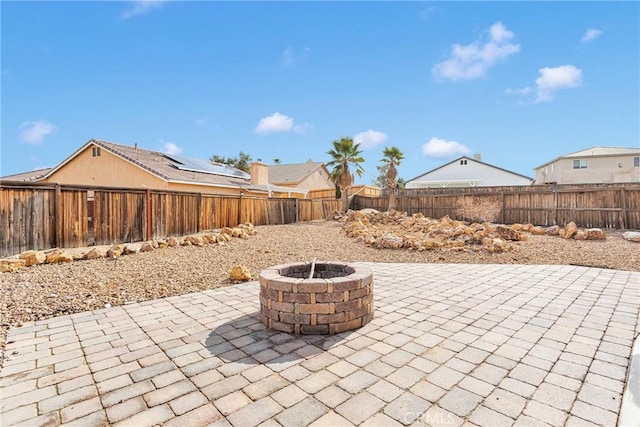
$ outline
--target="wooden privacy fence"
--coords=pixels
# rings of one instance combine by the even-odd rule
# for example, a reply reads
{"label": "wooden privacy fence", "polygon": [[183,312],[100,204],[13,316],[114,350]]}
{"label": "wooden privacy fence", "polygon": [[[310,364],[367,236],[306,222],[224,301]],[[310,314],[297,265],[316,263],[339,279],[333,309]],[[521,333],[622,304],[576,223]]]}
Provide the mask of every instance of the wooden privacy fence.
{"label": "wooden privacy fence", "polygon": [[6,256],[29,249],[38,248],[44,249],[57,246],[66,247],[86,246],[88,236],[87,207],[87,192],[71,189],[63,189],[59,187],[47,188],[6,188],[2,186],[0,193],[0,256]]}
{"label": "wooden privacy fence", "polygon": [[298,222],[324,219],[342,207],[339,200],[268,198],[211,195],[207,194],[130,189],[119,189],[88,187],[82,188],[63,186],[3,182],[0,186],[0,257],[10,256],[30,249],[42,250],[57,247],[79,247],[93,244],[104,245],[178,236],[250,222],[256,225],[288,224]]}
{"label": "wooden privacy fence", "polygon": [[[640,184],[636,183],[622,184],[573,185],[569,186],[488,187],[444,190],[438,189],[403,190],[398,192],[396,199],[396,210],[405,211],[409,214],[422,213],[427,217],[438,218],[447,215],[453,218],[475,221],[484,213],[488,215],[495,211],[494,217],[486,220],[509,224],[514,223],[529,223],[542,226],[559,225],[563,226],[572,221],[580,227],[593,228],[640,229]],[[373,208],[379,210],[386,210],[388,206],[388,197],[367,197],[355,196],[351,206],[354,209]]]}

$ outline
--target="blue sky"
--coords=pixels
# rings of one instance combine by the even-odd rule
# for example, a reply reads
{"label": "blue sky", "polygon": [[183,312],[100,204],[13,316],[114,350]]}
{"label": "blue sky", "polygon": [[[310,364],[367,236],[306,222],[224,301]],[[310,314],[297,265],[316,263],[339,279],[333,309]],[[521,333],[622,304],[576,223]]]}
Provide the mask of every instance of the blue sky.
{"label": "blue sky", "polygon": [[371,184],[385,146],[398,146],[405,156],[398,173],[407,180],[462,155],[480,153],[486,162],[533,178],[533,168],[556,157],[593,146],[640,147],[640,2],[213,2],[175,1],[113,2],[1,2],[1,145],[0,176],[57,165],[92,137],[206,160],[212,155],[236,156],[241,150],[269,164],[276,157],[284,163],[327,160],[332,141],[346,135],[361,143],[365,159],[365,175],[356,182]]}

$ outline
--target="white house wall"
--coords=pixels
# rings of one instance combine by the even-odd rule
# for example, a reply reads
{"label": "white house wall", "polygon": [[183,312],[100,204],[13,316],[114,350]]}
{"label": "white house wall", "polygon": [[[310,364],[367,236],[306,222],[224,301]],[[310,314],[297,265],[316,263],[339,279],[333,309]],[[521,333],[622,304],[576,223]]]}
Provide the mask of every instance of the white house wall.
{"label": "white house wall", "polygon": [[[593,157],[577,157],[560,159],[550,164],[544,166],[536,170],[536,184],[552,183],[565,184],[602,183],[633,182],[640,182],[640,167],[634,167],[634,157],[639,157],[631,155],[629,156]],[[586,160],[587,164],[587,168],[574,169],[573,164],[574,160]]]}
{"label": "white house wall", "polygon": [[[407,183],[407,188],[416,188],[452,186],[464,187],[473,186],[506,186],[531,185],[531,180],[525,177],[469,159],[460,159],[455,161],[412,180]],[[466,165],[460,163],[466,161]]]}

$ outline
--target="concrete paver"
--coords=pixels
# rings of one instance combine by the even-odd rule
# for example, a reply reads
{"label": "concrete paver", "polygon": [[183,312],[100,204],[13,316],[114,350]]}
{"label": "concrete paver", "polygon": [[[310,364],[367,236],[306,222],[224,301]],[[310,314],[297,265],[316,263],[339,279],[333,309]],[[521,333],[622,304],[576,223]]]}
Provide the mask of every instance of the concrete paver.
{"label": "concrete paver", "polygon": [[0,371],[0,425],[187,425],[191,426],[324,425],[482,425],[616,425],[634,339],[639,333],[640,296],[637,291],[640,273],[571,266],[408,264],[359,263],[374,270],[375,317],[366,327],[332,336],[296,336],[265,329],[259,320],[259,285],[255,282],[40,321],[10,330],[3,367]]}

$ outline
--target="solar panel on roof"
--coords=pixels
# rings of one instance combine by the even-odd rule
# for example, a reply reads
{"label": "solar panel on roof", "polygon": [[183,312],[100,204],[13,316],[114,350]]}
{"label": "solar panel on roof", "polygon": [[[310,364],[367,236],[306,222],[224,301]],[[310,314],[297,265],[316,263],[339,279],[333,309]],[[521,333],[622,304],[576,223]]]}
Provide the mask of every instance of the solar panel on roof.
{"label": "solar panel on roof", "polygon": [[207,161],[174,155],[169,155],[165,154],[166,157],[173,161],[175,167],[181,170],[227,176],[231,176],[241,178],[250,178],[249,174],[241,170],[228,165],[207,162]]}

